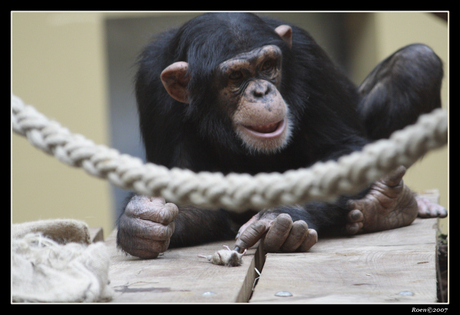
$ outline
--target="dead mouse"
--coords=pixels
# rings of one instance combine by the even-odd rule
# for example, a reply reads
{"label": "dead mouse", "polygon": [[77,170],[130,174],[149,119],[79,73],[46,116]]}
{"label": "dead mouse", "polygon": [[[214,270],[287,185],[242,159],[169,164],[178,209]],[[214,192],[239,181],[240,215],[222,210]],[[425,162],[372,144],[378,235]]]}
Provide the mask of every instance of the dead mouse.
{"label": "dead mouse", "polygon": [[203,258],[205,258],[212,263],[218,265],[223,265],[231,267],[235,266],[239,266],[243,263],[242,258],[245,254],[247,250],[245,249],[243,253],[239,253],[236,248],[232,251],[227,245],[223,245],[224,249],[217,251],[212,255],[207,256],[203,255],[198,255],[198,257]]}

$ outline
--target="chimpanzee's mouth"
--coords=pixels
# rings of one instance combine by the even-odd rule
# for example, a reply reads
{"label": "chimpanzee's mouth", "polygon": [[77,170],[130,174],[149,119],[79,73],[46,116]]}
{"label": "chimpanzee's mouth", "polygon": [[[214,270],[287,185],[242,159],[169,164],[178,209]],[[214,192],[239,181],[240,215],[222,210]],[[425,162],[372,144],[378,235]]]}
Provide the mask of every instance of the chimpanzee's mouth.
{"label": "chimpanzee's mouth", "polygon": [[237,134],[251,153],[256,152],[266,154],[270,154],[278,152],[284,148],[289,143],[291,135],[290,127],[288,118],[284,117],[282,120],[274,123],[265,124],[254,126],[248,126],[240,124],[236,125],[236,130]]}
{"label": "chimpanzee's mouth", "polygon": [[243,126],[247,131],[257,137],[266,138],[272,138],[280,136],[284,131],[286,128],[286,117],[282,120],[277,122],[264,125],[254,126]]}
{"label": "chimpanzee's mouth", "polygon": [[246,128],[259,133],[265,133],[263,134],[271,133],[275,132],[278,128],[281,123],[282,122],[278,122],[276,123],[258,126],[245,126]]}

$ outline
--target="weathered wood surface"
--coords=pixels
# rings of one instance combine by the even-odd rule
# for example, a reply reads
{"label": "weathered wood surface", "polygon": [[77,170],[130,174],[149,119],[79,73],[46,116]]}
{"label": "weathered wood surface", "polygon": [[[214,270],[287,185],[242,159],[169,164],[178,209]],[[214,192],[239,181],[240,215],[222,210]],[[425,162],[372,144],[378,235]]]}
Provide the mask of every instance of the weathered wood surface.
{"label": "weathered wood surface", "polygon": [[197,257],[198,254],[211,255],[217,250],[223,249],[222,244],[232,246],[235,241],[226,241],[213,243],[201,246],[168,250],[156,259],[148,260],[143,260],[124,254],[115,247],[116,230],[106,240],[111,256],[111,265],[109,271],[110,284],[116,293],[112,302],[119,303],[135,302],[144,303],[218,303],[247,302],[252,289],[253,279],[253,272],[248,274],[248,270],[254,270],[254,257],[255,249],[250,249],[243,259],[243,265],[238,267],[229,267],[213,265],[205,259]]}
{"label": "weathered wood surface", "polygon": [[[418,219],[408,227],[393,230],[342,238],[321,239],[308,253],[286,254],[267,254],[260,278],[249,303],[431,303],[436,301],[436,273],[435,269],[436,247],[436,219]],[[116,249],[115,240],[116,230],[105,240],[111,252],[111,264],[109,272],[110,285],[115,290],[114,303],[134,302],[145,303],[218,303],[247,302],[250,296],[254,280],[257,275],[254,270],[254,266],[260,270],[264,254],[259,250],[250,250],[242,266],[233,268],[213,265],[204,259],[196,257],[200,254],[209,255],[222,248],[222,244],[233,245],[233,242],[218,242],[202,246],[169,250],[157,259],[143,260],[128,256]],[[274,295],[280,291],[287,291],[293,294],[289,297],[279,297]]]}
{"label": "weathered wood surface", "polygon": [[[417,219],[412,225],[403,228],[345,238],[325,239],[319,241],[308,253],[294,254],[268,254],[259,282],[250,301],[252,303],[418,303],[436,303],[436,271],[435,267],[436,251],[436,233],[437,219]],[[280,291],[288,291],[293,295],[289,297],[279,297],[274,294]]]}

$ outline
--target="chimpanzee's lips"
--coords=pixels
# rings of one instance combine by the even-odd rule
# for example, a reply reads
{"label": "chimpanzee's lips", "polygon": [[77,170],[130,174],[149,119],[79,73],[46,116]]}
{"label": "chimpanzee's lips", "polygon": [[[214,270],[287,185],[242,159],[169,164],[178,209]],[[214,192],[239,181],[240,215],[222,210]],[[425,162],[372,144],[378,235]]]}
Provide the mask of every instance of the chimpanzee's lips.
{"label": "chimpanzee's lips", "polygon": [[278,129],[279,125],[282,122],[278,122],[276,123],[258,126],[246,126],[246,128],[250,129],[253,131],[260,133],[272,133]]}
{"label": "chimpanzee's lips", "polygon": [[247,131],[257,137],[264,138],[274,138],[279,136],[283,133],[286,128],[286,117],[282,120],[277,122],[264,125],[254,126],[243,126]]}

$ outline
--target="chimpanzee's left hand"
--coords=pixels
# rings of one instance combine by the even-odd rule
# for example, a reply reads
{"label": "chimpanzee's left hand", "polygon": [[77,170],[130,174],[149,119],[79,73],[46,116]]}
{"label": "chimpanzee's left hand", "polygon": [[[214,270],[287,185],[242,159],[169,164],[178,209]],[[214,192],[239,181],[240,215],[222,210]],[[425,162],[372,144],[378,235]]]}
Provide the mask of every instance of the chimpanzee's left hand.
{"label": "chimpanzee's left hand", "polygon": [[313,229],[309,229],[305,221],[301,220],[293,222],[290,215],[285,213],[273,212],[269,211],[260,212],[240,228],[235,245],[242,249],[250,248],[261,238],[265,235],[264,242],[264,250],[268,252],[304,252],[310,249],[317,241],[317,232]]}

